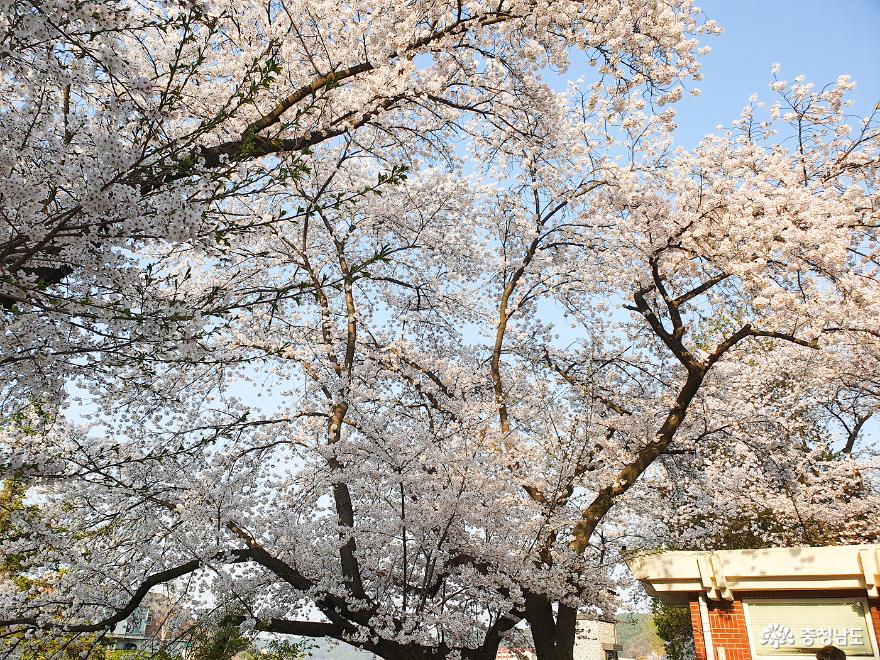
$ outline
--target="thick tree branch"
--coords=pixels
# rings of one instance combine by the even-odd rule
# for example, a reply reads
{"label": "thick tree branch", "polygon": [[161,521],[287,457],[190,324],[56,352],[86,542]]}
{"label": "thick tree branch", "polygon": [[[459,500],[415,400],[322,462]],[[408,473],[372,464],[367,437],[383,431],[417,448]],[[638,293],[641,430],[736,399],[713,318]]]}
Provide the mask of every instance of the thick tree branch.
{"label": "thick tree branch", "polygon": [[684,420],[688,407],[698,392],[706,372],[701,368],[694,368],[688,372],[687,379],[677,395],[675,402],[653,440],[640,450],[636,458],[624,466],[618,473],[614,481],[600,490],[586,509],[582,512],[581,518],[572,531],[571,549],[579,554],[585,551],[594,530],[604,516],[612,507],[616,499],[628,491],[641,475],[666,449]]}
{"label": "thick tree branch", "polygon": [[[0,627],[23,626],[34,628],[51,629],[74,633],[88,633],[106,630],[129,617],[137,608],[152,588],[161,584],[167,583],[191,573],[205,566],[207,562],[199,559],[195,559],[178,566],[154,573],[142,581],[132,594],[125,606],[118,610],[112,615],[92,624],[67,624],[51,622],[42,622],[33,617],[27,617],[4,620],[0,620]],[[226,563],[231,564],[249,561],[253,558],[251,552],[246,549],[236,549],[215,555],[212,559]]]}
{"label": "thick tree branch", "polygon": [[345,631],[344,627],[334,623],[328,622],[306,621],[298,621],[274,618],[266,622],[257,621],[256,629],[262,632],[296,635],[310,637],[328,637],[341,638]]}

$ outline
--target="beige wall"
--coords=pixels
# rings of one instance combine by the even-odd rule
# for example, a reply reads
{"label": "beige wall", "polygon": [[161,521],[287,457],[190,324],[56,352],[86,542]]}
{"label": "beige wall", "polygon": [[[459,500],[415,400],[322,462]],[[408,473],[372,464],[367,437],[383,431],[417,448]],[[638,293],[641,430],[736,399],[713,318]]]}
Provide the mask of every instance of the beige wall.
{"label": "beige wall", "polygon": [[605,645],[610,646],[616,644],[616,633],[614,623],[584,619],[578,619],[577,624],[577,634],[574,652],[574,660],[605,660]]}

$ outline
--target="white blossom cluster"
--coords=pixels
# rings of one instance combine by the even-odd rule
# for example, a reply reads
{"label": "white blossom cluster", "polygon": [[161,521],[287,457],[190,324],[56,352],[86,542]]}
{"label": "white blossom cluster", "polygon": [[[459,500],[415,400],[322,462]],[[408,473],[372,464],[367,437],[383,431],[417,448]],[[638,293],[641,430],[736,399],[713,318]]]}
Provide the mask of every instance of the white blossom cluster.
{"label": "white blossom cluster", "polygon": [[[880,404],[880,203],[880,127],[874,115],[853,126],[847,116],[848,78],[817,91],[801,79],[773,82],[774,105],[752,99],[738,121],[689,152],[671,147],[675,103],[686,79],[698,78],[699,35],[719,30],[686,1],[451,3],[244,2],[185,5],[49,0],[34,12],[27,3],[6,2],[3,83],[3,163],[10,174],[0,185],[5,220],[0,240],[3,400],[0,457],[4,478],[26,482],[31,503],[10,513],[0,552],[19,558],[14,570],[0,568],[0,626],[22,636],[98,632],[125,618],[151,588],[174,588],[209,609],[236,603],[251,630],[340,638],[389,659],[492,658],[505,635],[527,624],[541,660],[571,657],[577,611],[613,612],[620,559],[632,548],[707,547],[721,543],[835,543],[877,539],[877,455],[866,432]],[[592,74],[554,93],[541,77],[548,68],[563,70],[577,58]]]}

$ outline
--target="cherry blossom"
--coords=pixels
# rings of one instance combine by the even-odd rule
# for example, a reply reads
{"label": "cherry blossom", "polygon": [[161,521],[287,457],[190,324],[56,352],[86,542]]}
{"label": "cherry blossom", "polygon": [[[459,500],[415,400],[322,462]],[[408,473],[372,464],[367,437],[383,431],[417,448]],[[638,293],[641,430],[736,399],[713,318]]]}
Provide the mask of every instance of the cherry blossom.
{"label": "cherry blossom", "polygon": [[[41,11],[5,8],[14,32],[6,96],[40,57],[47,92],[29,95],[3,139],[24,140],[24,156],[10,160],[14,222],[7,270],[8,413],[0,437],[3,468],[28,483],[34,506],[13,520],[25,532],[4,540],[4,550],[22,556],[30,582],[0,581],[0,626],[37,635],[101,632],[128,616],[151,589],[169,588],[202,608],[244,607],[242,625],[261,631],[337,638],[391,659],[490,658],[516,627],[529,627],[540,660],[571,660],[577,612],[613,613],[621,558],[632,549],[709,544],[734,521],[775,544],[876,540],[877,456],[867,430],[880,402],[876,376],[880,345],[877,230],[880,127],[874,114],[856,123],[847,115],[847,77],[819,90],[800,78],[772,83],[773,104],[753,98],[735,123],[687,151],[672,147],[673,111],[685,78],[698,77],[697,35],[718,30],[687,3],[570,3],[439,5],[218,4],[185,8],[100,4],[80,16],[60,1]],[[548,67],[563,71],[576,57],[590,62],[596,75],[555,92],[540,77]],[[73,75],[68,112],[61,91]],[[64,270],[55,282],[40,267]],[[65,35],[53,51],[38,46]]]}

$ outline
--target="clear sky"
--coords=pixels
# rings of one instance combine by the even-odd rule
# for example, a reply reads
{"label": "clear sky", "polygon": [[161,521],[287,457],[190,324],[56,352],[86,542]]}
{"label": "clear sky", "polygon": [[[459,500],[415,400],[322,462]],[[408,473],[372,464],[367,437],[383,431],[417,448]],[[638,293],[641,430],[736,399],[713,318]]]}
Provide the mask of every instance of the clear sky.
{"label": "clear sky", "polygon": [[677,141],[681,146],[691,147],[718,124],[729,124],[739,113],[752,93],[769,100],[770,65],[777,62],[781,64],[780,79],[790,80],[801,73],[818,87],[833,81],[841,74],[849,74],[858,85],[852,96],[857,102],[853,112],[864,116],[880,98],[880,0],[705,0],[697,1],[709,18],[715,19],[725,30],[724,34],[707,40],[713,52],[703,59],[704,80],[698,84],[702,92],[697,98],[686,97],[677,105],[678,121]]}

